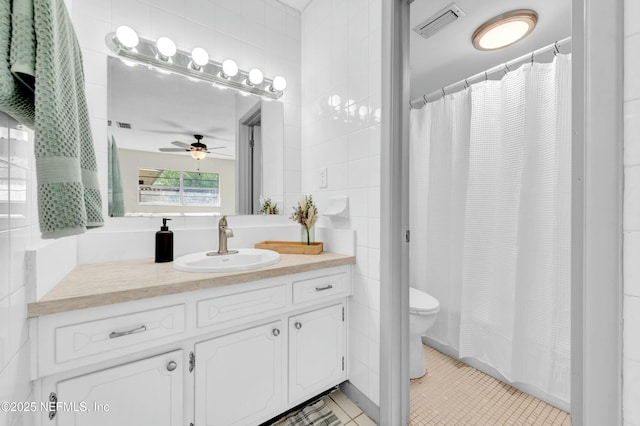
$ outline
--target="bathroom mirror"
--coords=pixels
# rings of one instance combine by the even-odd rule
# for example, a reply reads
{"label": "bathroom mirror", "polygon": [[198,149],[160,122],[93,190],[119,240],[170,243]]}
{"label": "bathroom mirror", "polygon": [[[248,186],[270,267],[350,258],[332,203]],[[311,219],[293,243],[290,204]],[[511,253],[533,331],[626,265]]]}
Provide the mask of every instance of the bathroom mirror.
{"label": "bathroom mirror", "polygon": [[[284,122],[283,107],[280,102],[263,100],[257,96],[215,86],[210,83],[165,72],[147,66],[137,65],[115,57],[108,57],[108,133],[110,153],[109,192],[118,192],[118,181],[121,186],[123,208],[109,209],[112,216],[135,216],[157,214],[255,214],[259,209],[259,196],[270,194],[269,182],[282,180],[283,171],[268,167],[269,176],[263,176],[263,155],[267,160],[271,152],[277,152],[282,145]],[[202,194],[202,202],[195,201],[187,195],[198,191]],[[203,185],[209,187],[207,191],[199,191]],[[205,199],[209,193],[214,199]],[[205,176],[201,181],[196,176]],[[112,140],[117,148],[113,150]]]}

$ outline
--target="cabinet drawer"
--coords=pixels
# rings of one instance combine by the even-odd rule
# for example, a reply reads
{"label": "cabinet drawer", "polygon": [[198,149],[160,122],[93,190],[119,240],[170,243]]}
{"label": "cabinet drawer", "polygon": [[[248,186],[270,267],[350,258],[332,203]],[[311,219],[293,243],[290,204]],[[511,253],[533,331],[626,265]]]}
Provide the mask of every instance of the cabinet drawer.
{"label": "cabinet drawer", "polygon": [[340,273],[327,276],[293,282],[293,304],[298,303],[322,299],[330,296],[347,295],[349,292],[348,278],[346,273]]}
{"label": "cabinet drawer", "polygon": [[286,303],[286,286],[284,284],[273,287],[251,291],[203,300],[197,303],[197,327],[204,327],[210,326],[216,323],[220,323],[240,318],[244,318],[251,315],[279,309],[285,307]]}
{"label": "cabinet drawer", "polygon": [[56,362],[63,362],[138,344],[181,333],[185,331],[185,305],[177,305],[168,307],[129,314],[55,328],[55,344]]}

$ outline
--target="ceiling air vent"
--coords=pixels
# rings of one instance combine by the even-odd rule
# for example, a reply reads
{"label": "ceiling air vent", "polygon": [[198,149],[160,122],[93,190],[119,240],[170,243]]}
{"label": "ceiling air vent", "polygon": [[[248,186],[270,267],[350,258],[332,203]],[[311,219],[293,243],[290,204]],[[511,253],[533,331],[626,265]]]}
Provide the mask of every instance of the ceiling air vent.
{"label": "ceiling air vent", "polygon": [[461,17],[467,15],[454,3],[451,4],[430,17],[415,27],[413,30],[425,38],[429,38],[449,24]]}
{"label": "ceiling air vent", "polygon": [[130,123],[120,122],[116,122],[118,127],[124,129],[132,129],[132,127]]}

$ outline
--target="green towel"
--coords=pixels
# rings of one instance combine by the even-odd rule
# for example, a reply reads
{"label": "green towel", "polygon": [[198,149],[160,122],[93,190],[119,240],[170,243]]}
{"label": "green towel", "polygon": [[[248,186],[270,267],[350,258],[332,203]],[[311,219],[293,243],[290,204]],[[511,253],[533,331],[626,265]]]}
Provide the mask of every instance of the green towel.
{"label": "green towel", "polygon": [[123,193],[120,170],[119,161],[116,143],[112,134],[108,150],[108,164],[109,204],[108,203],[109,216],[114,217],[124,217],[124,202]]}
{"label": "green towel", "polygon": [[[63,0],[12,0],[12,15],[7,16],[9,0],[0,0],[3,4],[0,8],[0,61],[0,83],[4,89],[5,82],[11,88],[0,96],[0,108],[29,126],[35,126],[35,149],[40,227],[43,238],[55,238],[83,233],[88,228],[103,225],[101,198],[97,174],[97,168],[85,96],[81,51]],[[7,22],[11,23],[12,33],[8,41],[5,33]],[[35,113],[30,121],[29,108],[24,107],[30,100]],[[8,50],[11,75],[5,69]],[[30,88],[33,93],[29,98]]]}
{"label": "green towel", "polygon": [[20,81],[15,78],[11,71],[11,57],[12,25],[11,0],[0,0],[0,109],[12,116],[16,120],[33,128],[35,111],[33,91],[28,87],[24,86]]}

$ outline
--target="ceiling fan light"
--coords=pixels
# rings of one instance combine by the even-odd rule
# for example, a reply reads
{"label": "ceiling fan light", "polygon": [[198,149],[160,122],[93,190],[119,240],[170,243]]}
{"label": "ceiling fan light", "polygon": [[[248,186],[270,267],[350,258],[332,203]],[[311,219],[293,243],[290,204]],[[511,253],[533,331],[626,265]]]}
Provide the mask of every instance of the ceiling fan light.
{"label": "ceiling fan light", "polygon": [[176,54],[177,50],[175,43],[170,38],[166,37],[161,37],[157,40],[156,44],[159,53],[162,59],[167,60],[172,57]]}
{"label": "ceiling fan light", "polygon": [[231,59],[227,59],[223,61],[222,65],[222,69],[223,77],[228,78],[234,77],[238,72],[238,66],[236,62]]}
{"label": "ceiling fan light", "polygon": [[197,47],[192,50],[191,55],[191,56],[193,63],[199,67],[203,67],[209,63],[209,55],[206,50],[200,47]]}
{"label": "ceiling fan light", "polygon": [[116,30],[116,39],[119,44],[126,49],[130,50],[136,47],[139,42],[139,38],[136,32],[131,27],[125,26],[119,26]]}
{"label": "ceiling fan light", "polygon": [[531,33],[537,24],[538,16],[535,11],[528,9],[521,9],[508,12],[497,16],[483,23],[474,33],[472,37],[472,42],[475,48],[481,50],[494,50],[506,47],[515,43]]}
{"label": "ceiling fan light", "polygon": [[261,70],[257,68],[254,68],[249,71],[248,76],[248,82],[252,85],[259,85],[263,82],[264,78],[264,76]]}
{"label": "ceiling fan light", "polygon": [[200,160],[205,159],[207,155],[207,151],[206,150],[192,149],[190,152],[191,155],[193,159]]}

